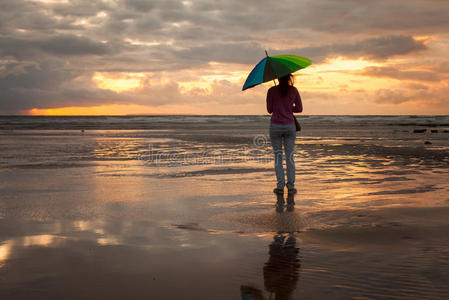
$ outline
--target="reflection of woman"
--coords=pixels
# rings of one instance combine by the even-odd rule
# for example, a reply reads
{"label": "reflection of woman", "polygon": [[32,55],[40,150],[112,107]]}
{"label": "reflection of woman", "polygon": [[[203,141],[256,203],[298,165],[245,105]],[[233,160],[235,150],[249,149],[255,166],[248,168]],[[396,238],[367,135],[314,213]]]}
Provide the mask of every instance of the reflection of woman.
{"label": "reflection of woman", "polygon": [[[278,219],[276,229],[277,233],[274,237],[274,241],[269,245],[269,259],[265,264],[263,269],[265,290],[270,292],[269,300],[271,300],[274,293],[274,299],[290,299],[292,292],[296,289],[296,285],[299,278],[299,274],[300,262],[298,257],[299,249],[296,245],[296,239],[293,234],[299,229],[291,226],[296,223],[290,219],[295,217],[293,212],[294,206],[294,194],[289,194],[287,198],[287,212],[284,212],[284,200],[283,195],[277,194],[277,201],[276,210]],[[241,294],[242,300],[265,300],[261,290],[251,286],[241,286]]]}
{"label": "reflection of woman", "polygon": [[296,240],[294,236],[290,235],[288,237],[284,235],[275,235],[273,243],[270,246],[269,254],[270,256],[268,261],[265,265],[263,270],[264,272],[264,279],[265,289],[271,293],[274,293],[275,297],[274,299],[289,299],[292,293],[296,289],[296,285],[299,278],[299,273],[300,263],[298,257],[299,250],[296,246]]}
{"label": "reflection of woman", "polygon": [[[298,90],[294,87],[293,76],[289,74],[279,79],[279,85],[270,88],[267,93],[267,109],[268,113],[272,114],[270,126],[270,137],[275,157],[275,171],[277,179],[277,186],[274,190],[275,193],[283,193],[284,185],[286,185],[289,193],[295,193],[296,189],[294,188],[295,180],[294,148],[296,132],[295,122],[293,112],[302,112],[303,109],[301,99]],[[284,145],[286,165],[287,169],[287,184],[285,184],[285,180],[283,167],[282,148],[282,144]]]}
{"label": "reflection of woman", "polygon": [[[265,290],[271,293],[269,299],[282,300],[290,299],[293,292],[296,288],[297,282],[299,278],[299,274],[300,262],[298,257],[299,249],[296,245],[296,238],[292,235],[278,234],[274,236],[274,240],[269,247],[269,259],[265,264],[263,270]],[[261,290],[257,288],[249,286],[241,286],[241,294],[242,300],[265,300]]]}

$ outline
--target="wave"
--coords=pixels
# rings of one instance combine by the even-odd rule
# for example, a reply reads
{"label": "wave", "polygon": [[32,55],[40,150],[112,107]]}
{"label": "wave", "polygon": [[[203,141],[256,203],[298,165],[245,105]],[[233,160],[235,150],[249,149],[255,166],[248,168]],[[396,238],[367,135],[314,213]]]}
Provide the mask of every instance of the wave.
{"label": "wave", "polygon": [[[211,115],[207,116],[189,115],[165,115],[161,116],[0,116],[0,130],[33,129],[82,129],[86,130],[90,129],[174,129],[219,129],[223,126],[227,128],[262,128],[267,126],[270,116],[266,115]],[[298,119],[305,125],[312,126],[330,126],[334,125],[349,126],[414,126],[445,127],[449,127],[449,116],[343,116],[345,115],[334,116],[298,115]]]}

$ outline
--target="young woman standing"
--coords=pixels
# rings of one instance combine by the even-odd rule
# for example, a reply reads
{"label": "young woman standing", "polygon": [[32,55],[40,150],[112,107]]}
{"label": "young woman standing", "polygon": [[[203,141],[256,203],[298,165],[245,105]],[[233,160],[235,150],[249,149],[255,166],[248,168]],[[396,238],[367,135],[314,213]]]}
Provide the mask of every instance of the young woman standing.
{"label": "young woman standing", "polygon": [[[298,91],[294,86],[294,80],[293,75],[289,74],[279,79],[279,85],[270,88],[267,93],[267,109],[268,113],[272,114],[270,126],[270,137],[274,153],[275,170],[277,181],[277,186],[274,190],[275,193],[282,194],[286,185],[289,193],[296,193],[295,184],[295,174],[294,151],[296,133],[295,120],[292,112],[301,113],[303,110],[302,102]],[[287,182],[285,185],[285,179],[283,165],[283,156],[282,145],[284,145],[287,176]]]}

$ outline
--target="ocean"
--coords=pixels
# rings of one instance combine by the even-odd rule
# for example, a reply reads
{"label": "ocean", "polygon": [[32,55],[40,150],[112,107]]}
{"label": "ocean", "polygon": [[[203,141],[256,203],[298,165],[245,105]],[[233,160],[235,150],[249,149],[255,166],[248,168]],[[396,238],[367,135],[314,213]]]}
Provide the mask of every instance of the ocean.
{"label": "ocean", "polygon": [[[254,154],[269,153],[271,149],[268,136],[269,116],[178,116],[117,116],[71,117],[7,116],[0,116],[0,134],[3,138],[0,166],[8,166],[44,163],[57,164],[103,160],[143,160],[153,154],[152,158],[159,157],[160,163],[183,164],[190,162],[183,158],[207,156],[243,162],[251,157],[241,149],[253,150]],[[449,116],[300,116],[299,120],[303,129],[297,136],[297,149],[305,154],[312,151],[331,149],[335,152],[371,153],[376,152],[397,154],[401,152],[410,154],[419,152],[419,156],[435,156],[445,160],[449,144]],[[29,148],[15,142],[15,137],[23,141],[28,139],[29,145],[55,141],[53,147],[42,153],[38,151],[29,152]]]}
{"label": "ocean", "polygon": [[[153,116],[0,116],[0,129],[98,129],[146,129],[179,128],[192,126],[200,124],[213,127],[213,125],[224,124],[228,125],[237,124],[256,126],[265,126],[271,116],[265,115],[234,115],[230,116],[220,115],[155,115]],[[319,126],[339,125],[358,126],[410,126],[445,127],[449,127],[449,116],[341,116],[301,115],[297,117],[306,125],[314,127]]]}
{"label": "ocean", "polygon": [[370,299],[447,299],[449,295],[449,182],[449,116],[299,116],[302,129],[296,137],[296,195],[274,196],[275,180],[272,151],[269,136],[269,116],[112,116],[76,117],[0,116],[0,299],[97,298],[120,299],[124,298],[183,299]]}

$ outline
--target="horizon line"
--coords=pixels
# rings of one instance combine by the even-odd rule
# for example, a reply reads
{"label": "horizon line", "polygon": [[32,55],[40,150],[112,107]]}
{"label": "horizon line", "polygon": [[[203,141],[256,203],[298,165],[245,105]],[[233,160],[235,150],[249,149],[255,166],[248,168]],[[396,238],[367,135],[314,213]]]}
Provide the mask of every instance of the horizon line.
{"label": "horizon line", "polygon": [[[159,116],[205,116],[203,117],[212,116],[270,116],[270,114],[134,114],[112,115],[36,115],[14,114],[0,114],[0,117],[143,117],[150,116],[148,117]],[[387,114],[294,114],[298,117],[305,116],[417,116],[421,117],[432,116],[449,116],[449,114]]]}

